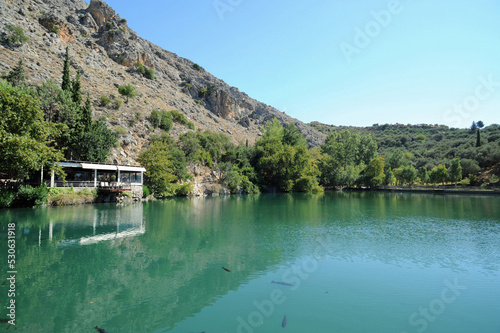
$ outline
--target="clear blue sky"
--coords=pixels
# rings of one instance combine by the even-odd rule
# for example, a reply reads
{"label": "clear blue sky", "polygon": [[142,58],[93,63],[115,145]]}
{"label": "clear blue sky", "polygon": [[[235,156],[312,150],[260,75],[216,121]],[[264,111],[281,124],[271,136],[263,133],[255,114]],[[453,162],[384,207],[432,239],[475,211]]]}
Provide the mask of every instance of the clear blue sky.
{"label": "clear blue sky", "polygon": [[316,121],[337,125],[369,126],[375,123],[428,124],[443,124],[455,127],[469,127],[473,120],[483,120],[486,125],[500,122],[500,1],[494,0],[379,0],[303,0],[150,0],[139,2],[135,0],[107,0],[108,4],[142,37],[168,50],[197,63],[217,77],[255,98],[305,122]]}

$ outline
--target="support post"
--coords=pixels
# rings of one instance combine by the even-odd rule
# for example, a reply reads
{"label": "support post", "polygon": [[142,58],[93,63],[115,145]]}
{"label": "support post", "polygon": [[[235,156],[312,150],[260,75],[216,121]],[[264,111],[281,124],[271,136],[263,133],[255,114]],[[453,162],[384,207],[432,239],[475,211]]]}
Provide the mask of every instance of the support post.
{"label": "support post", "polygon": [[94,169],[94,187],[97,187],[97,169]]}

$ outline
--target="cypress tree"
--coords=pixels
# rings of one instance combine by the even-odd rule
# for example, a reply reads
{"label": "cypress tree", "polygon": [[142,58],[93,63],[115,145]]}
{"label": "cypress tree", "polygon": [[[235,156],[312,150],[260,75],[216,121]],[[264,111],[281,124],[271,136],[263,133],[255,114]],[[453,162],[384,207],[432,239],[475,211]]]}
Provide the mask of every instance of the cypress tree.
{"label": "cypress tree", "polygon": [[478,127],[476,131],[477,131],[476,143],[476,147],[480,147],[481,145],[480,135],[480,131]]}
{"label": "cypress tree", "polygon": [[87,99],[84,106],[83,105],[82,120],[85,132],[89,132],[90,128],[92,124],[92,109],[89,94],[87,94]]}
{"label": "cypress tree", "polygon": [[66,51],[64,64],[62,81],[61,88],[62,90],[71,91],[70,71],[69,56],[69,47],[66,47]]}
{"label": "cypress tree", "polygon": [[81,89],[80,75],[80,71],[78,69],[77,74],[75,80],[73,81],[72,82],[71,90],[72,96],[73,101],[79,106],[80,106],[82,102]]}
{"label": "cypress tree", "polygon": [[25,71],[23,61],[24,60],[20,59],[17,66],[12,69],[4,78],[14,86],[18,86],[25,82]]}

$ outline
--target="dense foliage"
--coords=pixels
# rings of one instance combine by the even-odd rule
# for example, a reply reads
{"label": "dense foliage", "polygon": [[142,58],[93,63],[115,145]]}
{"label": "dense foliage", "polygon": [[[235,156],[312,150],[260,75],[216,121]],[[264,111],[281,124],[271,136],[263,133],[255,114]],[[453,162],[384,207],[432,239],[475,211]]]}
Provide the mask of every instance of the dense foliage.
{"label": "dense foliage", "polygon": [[0,159],[0,170],[7,178],[22,179],[28,176],[31,172],[39,170],[43,167],[47,170],[54,169],[59,173],[63,171],[54,162],[65,159],[82,160],[97,162],[104,162],[108,155],[110,148],[116,144],[117,139],[115,133],[108,128],[103,120],[92,120],[92,109],[89,96],[83,105],[79,72],[71,82],[69,75],[69,53],[67,48],[63,72],[63,82],[61,86],[50,80],[40,85],[29,85],[25,83],[25,73],[22,61],[5,76],[7,81],[0,81],[0,147],[2,153]]}
{"label": "dense foliage", "polygon": [[[377,154],[385,157],[385,172],[389,171],[395,177],[394,181],[386,181],[385,184],[410,184],[417,181],[421,183],[440,183],[449,181],[455,183],[463,179],[470,178],[474,180],[479,173],[488,169],[500,162],[500,125],[495,124],[485,127],[482,121],[472,123],[471,128],[464,129],[452,128],[441,125],[380,125],[376,124],[370,127],[343,127],[331,126],[313,122],[311,125],[324,133],[337,133],[345,130],[362,135],[370,135],[378,145]],[[416,170],[418,175],[414,176],[412,167]],[[444,167],[447,171],[445,176]]]}

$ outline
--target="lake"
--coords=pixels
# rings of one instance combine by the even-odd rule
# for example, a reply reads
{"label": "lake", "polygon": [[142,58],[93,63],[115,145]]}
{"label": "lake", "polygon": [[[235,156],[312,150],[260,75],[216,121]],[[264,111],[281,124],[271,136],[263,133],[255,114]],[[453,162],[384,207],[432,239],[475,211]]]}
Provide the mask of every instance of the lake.
{"label": "lake", "polygon": [[[318,195],[298,194],[271,194],[200,198],[182,198],[121,206],[106,204],[68,207],[0,210],[1,232],[1,318],[7,318],[7,305],[14,298],[17,332],[97,332],[93,327],[98,326],[110,332],[180,332],[185,333],[320,332],[500,332],[500,197],[483,195],[439,195],[410,193],[335,192]],[[7,237],[9,223],[15,223],[15,267],[7,267],[8,246]],[[15,296],[8,296],[13,281],[7,279],[15,268]],[[0,323],[0,330],[6,330],[9,323]]]}

